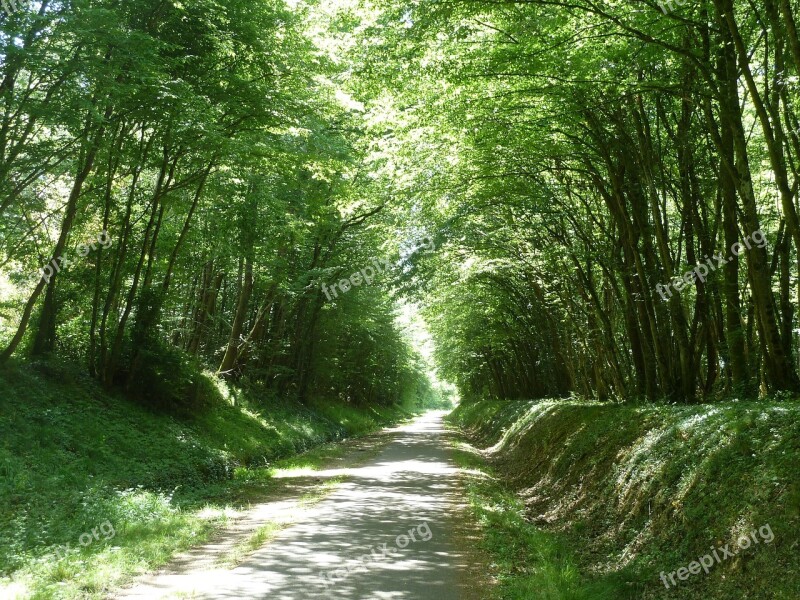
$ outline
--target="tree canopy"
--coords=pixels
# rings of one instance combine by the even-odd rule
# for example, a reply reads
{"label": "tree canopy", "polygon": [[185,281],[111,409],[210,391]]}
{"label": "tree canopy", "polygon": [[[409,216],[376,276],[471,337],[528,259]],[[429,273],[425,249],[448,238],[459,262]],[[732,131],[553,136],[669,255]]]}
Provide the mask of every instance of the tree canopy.
{"label": "tree canopy", "polygon": [[[179,402],[203,369],[264,384],[278,394],[335,396],[370,404],[428,392],[424,362],[396,322],[399,301],[420,308],[436,341],[435,360],[442,377],[455,382],[462,396],[539,397],[574,394],[606,400],[634,398],[691,402],[729,395],[798,392],[796,307],[800,297],[800,222],[798,212],[800,40],[791,0],[706,0],[690,3],[578,1],[416,2],[382,0],[126,3],[44,0],[0,17],[0,356],[60,354],[78,362],[105,385],[152,391],[166,375],[183,383],[165,402]],[[102,237],[111,243],[83,246]]]}

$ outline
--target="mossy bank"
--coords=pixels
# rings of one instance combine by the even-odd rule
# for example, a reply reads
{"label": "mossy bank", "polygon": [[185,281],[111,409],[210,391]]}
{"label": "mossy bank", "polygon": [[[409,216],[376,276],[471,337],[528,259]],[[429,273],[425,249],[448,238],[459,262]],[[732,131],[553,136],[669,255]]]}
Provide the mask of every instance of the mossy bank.
{"label": "mossy bank", "polygon": [[[242,391],[206,374],[204,384],[212,393],[203,410],[191,417],[171,416],[102,390],[92,379],[67,365],[47,362],[0,369],[0,540],[0,597],[39,598],[99,598],[134,575],[164,563],[176,553],[204,540],[225,523],[230,511],[256,501],[274,484],[270,477],[271,469],[283,461],[295,466],[297,454],[343,438],[367,434],[406,417],[420,407],[380,406],[360,407],[340,402],[320,401],[304,404],[259,396],[255,390]],[[307,462],[310,467],[319,456],[331,452],[312,453]]]}
{"label": "mossy bank", "polygon": [[[480,451],[461,459],[475,467],[486,459],[491,477],[471,477],[468,487],[473,504],[482,520],[488,547],[497,557],[498,596],[509,598],[576,598],[687,599],[732,598],[797,600],[800,596],[800,409],[798,403],[729,403],[694,406],[623,406],[561,401],[486,401],[461,405],[449,418]],[[720,559],[696,573],[694,563],[715,552]]]}

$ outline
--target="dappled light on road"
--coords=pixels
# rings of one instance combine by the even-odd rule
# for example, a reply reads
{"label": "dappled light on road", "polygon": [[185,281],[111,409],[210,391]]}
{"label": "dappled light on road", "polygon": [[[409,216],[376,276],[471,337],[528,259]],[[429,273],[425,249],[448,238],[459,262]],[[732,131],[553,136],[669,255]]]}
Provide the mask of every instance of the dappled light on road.
{"label": "dappled light on road", "polygon": [[[452,508],[457,482],[457,469],[449,459],[449,451],[442,437],[441,413],[430,413],[410,424],[390,431],[391,440],[378,456],[362,467],[314,472],[314,476],[325,479],[345,476],[346,480],[294,525],[280,532],[272,542],[251,554],[235,569],[208,569],[156,576],[127,592],[124,598],[153,598],[186,597],[215,599],[266,598],[288,600],[312,598],[379,599],[456,599],[462,597],[462,576],[470,568],[467,557],[452,538]],[[292,471],[282,473],[280,477],[293,477]]]}

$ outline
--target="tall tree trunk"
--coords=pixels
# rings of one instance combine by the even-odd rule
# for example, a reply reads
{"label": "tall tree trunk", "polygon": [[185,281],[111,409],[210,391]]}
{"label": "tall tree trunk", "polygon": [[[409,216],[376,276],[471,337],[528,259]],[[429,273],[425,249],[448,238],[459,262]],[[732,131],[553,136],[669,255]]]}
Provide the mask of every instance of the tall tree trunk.
{"label": "tall tree trunk", "polygon": [[[77,213],[79,199],[85,182],[92,170],[105,130],[105,126],[101,125],[85,153],[79,162],[80,166],[70,193],[61,227],[60,234],[53,252],[53,260],[57,260],[65,252],[67,240]],[[39,297],[46,286],[54,288],[59,274],[55,272],[47,283],[44,278],[40,279],[24,307],[20,324],[15,334],[7,347],[0,355],[0,363],[6,362],[14,353],[24,337],[33,310]],[[43,312],[46,324],[49,320],[54,324],[55,314],[55,299],[51,291],[51,300]],[[84,131],[90,131],[93,116],[89,115]],[[110,106],[104,113],[105,121],[110,117],[112,110]]]}
{"label": "tall tree trunk", "polygon": [[253,258],[249,255],[245,257],[244,280],[240,293],[234,317],[230,336],[224,356],[218,370],[218,374],[227,375],[236,367],[239,354],[239,349],[242,342],[241,338],[248,312],[248,309],[253,288]]}

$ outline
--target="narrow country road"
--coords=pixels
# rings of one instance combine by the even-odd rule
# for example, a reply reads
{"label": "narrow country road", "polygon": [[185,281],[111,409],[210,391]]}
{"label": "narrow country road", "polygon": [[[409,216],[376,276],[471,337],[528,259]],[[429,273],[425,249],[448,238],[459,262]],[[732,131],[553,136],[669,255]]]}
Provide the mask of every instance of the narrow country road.
{"label": "narrow country road", "polygon": [[[235,568],[187,572],[157,576],[123,594],[125,598],[182,597],[213,599],[268,598],[276,600],[304,600],[309,598],[451,600],[479,598],[473,581],[476,568],[459,522],[457,469],[451,460],[440,413],[429,413],[408,424],[390,430],[388,442],[377,456],[361,467],[344,470],[347,479],[295,524],[283,530],[268,544],[251,554]],[[343,472],[319,472],[320,477],[332,477]]]}

